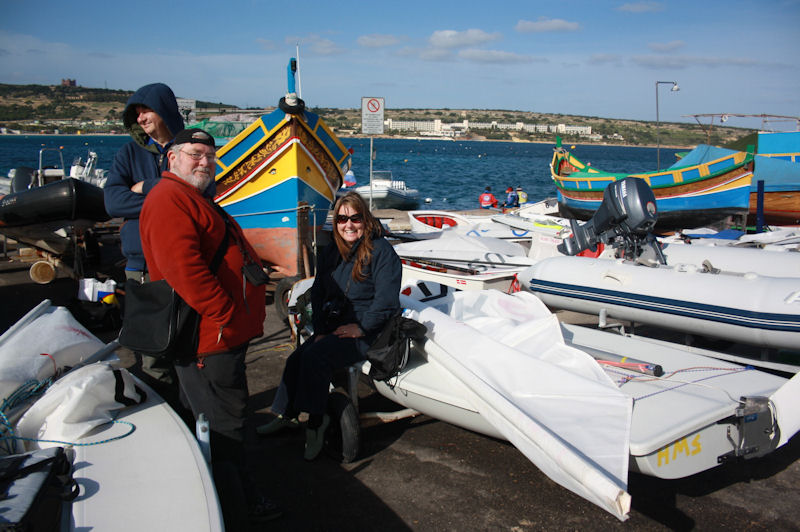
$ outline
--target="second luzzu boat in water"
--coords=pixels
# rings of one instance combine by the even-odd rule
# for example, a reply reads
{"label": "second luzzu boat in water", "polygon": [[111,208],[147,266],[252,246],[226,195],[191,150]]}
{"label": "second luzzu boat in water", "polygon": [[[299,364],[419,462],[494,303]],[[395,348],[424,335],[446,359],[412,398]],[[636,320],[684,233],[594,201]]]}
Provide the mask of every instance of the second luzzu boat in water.
{"label": "second luzzu boat in water", "polygon": [[329,209],[351,163],[351,154],[319,116],[306,110],[303,100],[295,94],[296,59],[291,58],[288,69],[288,95],[281,99],[277,109],[260,117],[217,152],[216,201],[237,220],[262,260],[287,277],[312,274],[312,254],[311,245],[314,229],[323,225]]}

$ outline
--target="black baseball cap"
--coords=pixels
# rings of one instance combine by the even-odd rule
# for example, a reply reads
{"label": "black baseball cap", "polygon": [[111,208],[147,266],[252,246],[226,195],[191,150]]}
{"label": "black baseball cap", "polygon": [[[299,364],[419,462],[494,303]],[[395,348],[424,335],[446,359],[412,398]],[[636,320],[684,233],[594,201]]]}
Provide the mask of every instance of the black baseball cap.
{"label": "black baseball cap", "polygon": [[188,128],[179,132],[176,136],[173,143],[174,145],[178,145],[188,143],[197,143],[206,145],[215,148],[215,142],[213,137],[202,129],[196,128]]}

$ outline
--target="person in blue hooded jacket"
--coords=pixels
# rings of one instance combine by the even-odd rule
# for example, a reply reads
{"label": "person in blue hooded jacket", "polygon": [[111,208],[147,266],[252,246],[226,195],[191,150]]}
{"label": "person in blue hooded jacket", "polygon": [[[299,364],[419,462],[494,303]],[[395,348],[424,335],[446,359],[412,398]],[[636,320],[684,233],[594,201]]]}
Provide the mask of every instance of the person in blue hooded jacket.
{"label": "person in blue hooded jacket", "polygon": [[[109,215],[124,219],[120,234],[123,255],[127,260],[125,271],[126,278],[144,282],[148,280],[146,265],[139,232],[139,216],[147,194],[159,182],[162,172],[167,170],[167,152],[177,134],[185,128],[173,91],[164,83],[153,83],[139,88],[129,99],[123,113],[123,123],[133,139],[117,151],[104,188],[105,207]],[[158,366],[155,358],[144,355],[142,359],[142,368],[144,372],[158,381],[170,385],[176,383],[172,368]]]}
{"label": "person in blue hooded jacket", "polygon": [[117,152],[104,188],[105,206],[109,216],[123,218],[124,222],[120,231],[123,253],[127,260],[125,278],[146,281],[146,266],[139,234],[139,215],[147,194],[159,180],[163,171],[167,170],[167,152],[175,136],[185,128],[173,91],[164,83],[153,83],[139,88],[129,99],[123,113],[123,123],[133,139]]}

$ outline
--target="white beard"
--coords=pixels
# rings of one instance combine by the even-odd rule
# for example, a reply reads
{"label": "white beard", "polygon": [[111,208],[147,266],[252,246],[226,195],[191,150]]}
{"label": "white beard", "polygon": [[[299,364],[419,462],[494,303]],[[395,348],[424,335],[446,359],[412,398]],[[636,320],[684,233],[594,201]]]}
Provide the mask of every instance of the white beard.
{"label": "white beard", "polygon": [[208,186],[210,185],[213,180],[213,176],[209,173],[210,174],[206,174],[199,172],[194,172],[188,175],[181,175],[176,173],[176,175],[201,192],[205,191]]}

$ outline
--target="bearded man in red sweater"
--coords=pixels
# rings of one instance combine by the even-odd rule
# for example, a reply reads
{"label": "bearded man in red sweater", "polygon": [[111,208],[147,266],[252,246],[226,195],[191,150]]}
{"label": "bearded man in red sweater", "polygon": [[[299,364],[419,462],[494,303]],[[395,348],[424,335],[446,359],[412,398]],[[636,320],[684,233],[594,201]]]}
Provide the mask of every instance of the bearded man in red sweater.
{"label": "bearded man in red sweater", "polygon": [[[248,396],[245,368],[245,355],[250,341],[262,335],[265,316],[265,287],[255,285],[245,274],[245,265],[262,265],[236,222],[202,192],[213,182],[216,172],[215,144],[213,137],[201,129],[191,128],[179,132],[168,152],[169,168],[147,196],[140,215],[140,230],[143,249],[152,282],[163,279],[200,315],[198,349],[195,357],[176,361],[175,366],[182,398],[191,409],[196,419],[202,412],[208,420],[211,431],[212,464],[216,478],[237,476],[248,500],[250,518],[260,520],[276,517],[281,513],[274,503],[254,494],[243,463],[245,412]],[[234,506],[241,504],[218,488],[228,529],[240,529],[236,522],[241,513]],[[211,270],[211,264],[219,249],[222,259],[215,274]]]}

